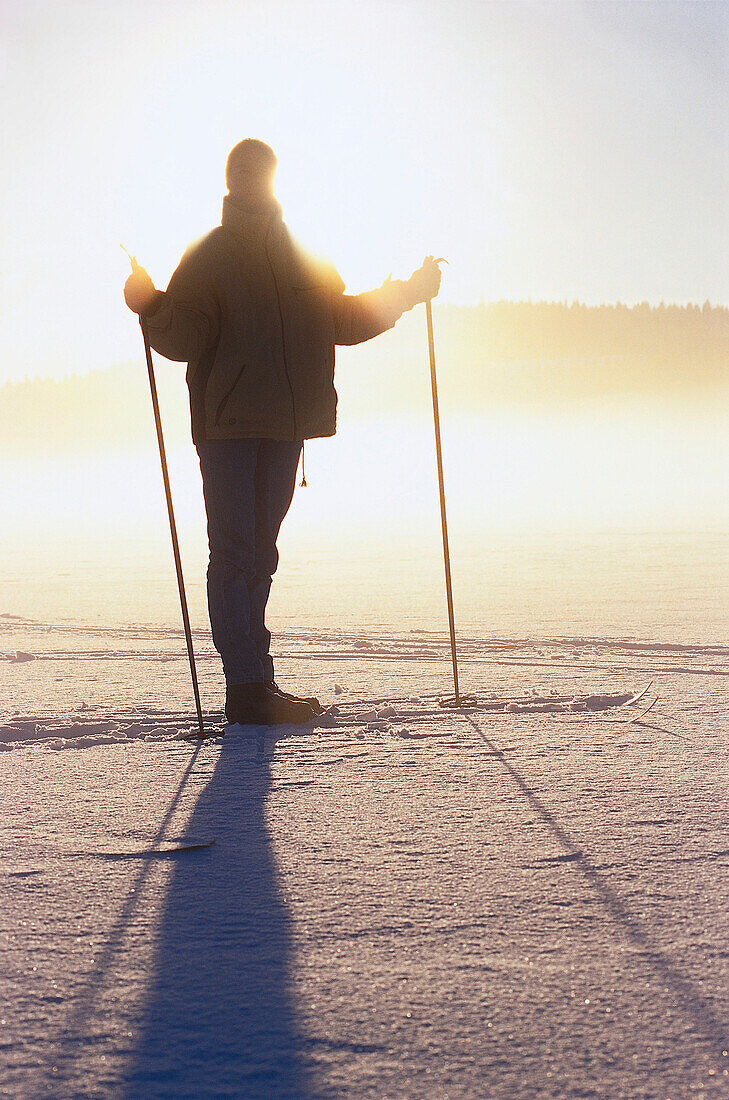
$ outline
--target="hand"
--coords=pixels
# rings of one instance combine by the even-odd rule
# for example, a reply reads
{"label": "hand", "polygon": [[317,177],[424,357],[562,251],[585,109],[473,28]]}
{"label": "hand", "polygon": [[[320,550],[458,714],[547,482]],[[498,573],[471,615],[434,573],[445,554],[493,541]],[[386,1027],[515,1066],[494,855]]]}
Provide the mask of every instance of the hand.
{"label": "hand", "polygon": [[408,281],[408,286],[412,296],[413,305],[433,298],[438,295],[441,279],[441,274],[438,264],[432,256],[427,256],[421,268],[414,272]]}
{"label": "hand", "polygon": [[135,265],[132,273],[127,280],[124,287],[124,295],[127,306],[135,313],[142,314],[154,299],[156,292],[153,282],[145,269],[138,265]]}

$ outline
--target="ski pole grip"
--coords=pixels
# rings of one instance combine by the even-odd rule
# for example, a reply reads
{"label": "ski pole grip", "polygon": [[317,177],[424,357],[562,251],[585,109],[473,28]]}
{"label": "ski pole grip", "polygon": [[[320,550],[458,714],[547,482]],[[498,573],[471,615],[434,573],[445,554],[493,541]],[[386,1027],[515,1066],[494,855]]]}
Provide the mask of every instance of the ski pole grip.
{"label": "ski pole grip", "polygon": [[131,255],[124,245],[120,243],[120,246],[125,253],[128,257],[130,261],[133,274],[141,268],[135,256]]}

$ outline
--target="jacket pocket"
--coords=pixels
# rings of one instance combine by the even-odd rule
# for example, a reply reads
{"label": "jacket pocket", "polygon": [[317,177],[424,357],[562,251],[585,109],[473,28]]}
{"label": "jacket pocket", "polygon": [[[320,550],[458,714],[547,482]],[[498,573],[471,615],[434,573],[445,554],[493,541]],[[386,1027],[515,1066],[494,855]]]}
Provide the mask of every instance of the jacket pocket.
{"label": "jacket pocket", "polygon": [[245,369],[245,363],[240,368],[232,384],[223,395],[218,404],[215,415],[214,424],[218,426],[223,413],[228,402],[232,394],[236,388]]}

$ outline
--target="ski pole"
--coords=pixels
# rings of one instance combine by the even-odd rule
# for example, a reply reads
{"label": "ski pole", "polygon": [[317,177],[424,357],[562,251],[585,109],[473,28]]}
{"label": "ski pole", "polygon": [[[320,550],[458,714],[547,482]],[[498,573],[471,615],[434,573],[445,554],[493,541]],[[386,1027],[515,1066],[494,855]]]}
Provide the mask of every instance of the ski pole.
{"label": "ski pole", "polygon": [[[162,472],[180,600],[183,624],[185,634],[200,736],[204,738],[205,734],[187,602],[169,477],[151,349],[144,319],[140,314],[140,325],[143,338]],[[127,252],[134,272],[138,267],[137,260]]]}
{"label": "ski pole", "polygon": [[[433,409],[440,505],[446,591],[453,673],[455,701],[456,708],[462,704],[459,691],[455,627],[446,508],[441,441],[433,327],[431,299],[425,299]],[[434,263],[444,262],[440,259]]]}

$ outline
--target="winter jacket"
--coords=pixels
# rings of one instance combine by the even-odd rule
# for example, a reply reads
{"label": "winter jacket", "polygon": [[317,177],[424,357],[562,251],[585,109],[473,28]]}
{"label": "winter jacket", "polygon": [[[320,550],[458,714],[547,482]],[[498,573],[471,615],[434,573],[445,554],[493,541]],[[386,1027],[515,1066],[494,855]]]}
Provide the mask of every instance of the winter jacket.
{"label": "winter jacket", "polygon": [[292,440],[335,434],[337,395],[334,386],[335,344],[350,345],[365,341],[393,326],[402,313],[413,306],[407,282],[389,281],[379,289],[354,296],[344,294],[344,284],[333,266],[309,256],[294,242],[282,220],[280,206],[274,199],[264,206],[249,206],[229,195],[224,200],[222,224],[187,250],[164,293],[159,291],[143,316],[151,345],[163,356],[186,363],[194,441],[256,437]]}

